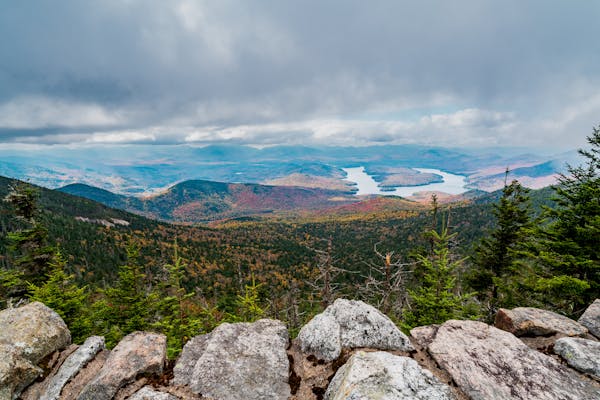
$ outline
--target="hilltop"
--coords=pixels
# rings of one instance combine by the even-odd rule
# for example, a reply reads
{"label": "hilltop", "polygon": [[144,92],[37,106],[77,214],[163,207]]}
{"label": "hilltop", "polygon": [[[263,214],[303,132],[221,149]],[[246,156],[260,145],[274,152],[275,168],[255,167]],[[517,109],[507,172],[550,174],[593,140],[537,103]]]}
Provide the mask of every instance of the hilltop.
{"label": "hilltop", "polygon": [[190,222],[197,223],[258,215],[297,211],[321,210],[341,205],[354,203],[359,200],[352,196],[350,191],[344,191],[302,187],[228,183],[199,180],[192,180],[179,183],[158,194],[139,198],[120,195],[84,184],[73,184],[57,189],[59,191],[95,200],[108,206],[125,210],[160,220],[185,223]]}

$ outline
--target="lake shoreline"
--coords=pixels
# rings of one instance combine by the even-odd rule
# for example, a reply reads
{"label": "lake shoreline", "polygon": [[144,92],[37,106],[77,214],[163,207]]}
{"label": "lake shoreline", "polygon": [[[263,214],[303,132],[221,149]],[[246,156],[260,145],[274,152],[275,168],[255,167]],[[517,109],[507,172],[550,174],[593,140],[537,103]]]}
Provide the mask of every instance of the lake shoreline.
{"label": "lake shoreline", "polygon": [[374,180],[373,176],[367,173],[364,166],[341,169],[346,173],[345,181],[353,182],[357,190],[354,195],[388,195],[403,197],[409,197],[419,192],[430,191],[437,191],[455,195],[468,191],[466,176],[454,174],[437,169],[425,168],[410,168],[413,170],[423,173],[432,173],[442,177],[442,182],[434,182],[425,184],[406,186],[391,186],[389,185],[381,186]]}

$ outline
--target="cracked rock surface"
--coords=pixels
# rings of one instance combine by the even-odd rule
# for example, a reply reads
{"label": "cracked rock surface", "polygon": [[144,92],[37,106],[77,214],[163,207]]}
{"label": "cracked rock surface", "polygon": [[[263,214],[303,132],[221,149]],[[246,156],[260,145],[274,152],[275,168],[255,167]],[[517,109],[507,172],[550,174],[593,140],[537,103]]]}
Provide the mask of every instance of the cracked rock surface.
{"label": "cracked rock surface", "polygon": [[[289,363],[286,351],[289,341],[288,330],[282,322],[268,319],[264,319],[251,323],[223,323],[209,334],[195,338],[186,345],[174,370],[174,382],[188,385],[194,393],[221,400],[288,399],[292,393],[288,383]],[[193,364],[193,370],[188,369]]]}
{"label": "cracked rock surface", "polygon": [[108,400],[113,398],[120,388],[133,381],[139,375],[143,374],[148,375],[161,373],[166,359],[166,337],[161,334],[146,332],[134,332],[124,337],[112,351],[97,376],[85,386],[76,400]]}
{"label": "cracked rock surface", "polygon": [[528,347],[512,334],[480,322],[450,320],[439,326],[436,332],[429,330],[413,330],[413,336],[422,332],[427,338],[415,338],[426,345],[428,351],[442,369],[448,372],[461,390],[474,400],[502,400],[511,399],[534,400],[567,400],[600,399],[600,389],[590,381],[583,378],[551,357],[547,356]]}

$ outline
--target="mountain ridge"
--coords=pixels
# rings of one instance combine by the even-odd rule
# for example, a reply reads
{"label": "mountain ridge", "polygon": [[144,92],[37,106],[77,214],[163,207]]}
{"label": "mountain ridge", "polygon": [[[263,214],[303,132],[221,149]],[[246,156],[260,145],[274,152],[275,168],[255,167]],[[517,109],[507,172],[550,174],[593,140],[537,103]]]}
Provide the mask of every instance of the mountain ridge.
{"label": "mountain ridge", "polygon": [[250,183],[232,183],[202,180],[188,180],[173,185],[163,192],[143,197],[124,196],[86,184],[71,184],[57,189],[58,191],[91,199],[112,207],[125,210],[156,219],[175,222],[206,222],[223,219],[298,210],[318,210],[341,205],[354,203],[359,200],[350,196],[352,192],[348,191],[290,186],[265,185]]}

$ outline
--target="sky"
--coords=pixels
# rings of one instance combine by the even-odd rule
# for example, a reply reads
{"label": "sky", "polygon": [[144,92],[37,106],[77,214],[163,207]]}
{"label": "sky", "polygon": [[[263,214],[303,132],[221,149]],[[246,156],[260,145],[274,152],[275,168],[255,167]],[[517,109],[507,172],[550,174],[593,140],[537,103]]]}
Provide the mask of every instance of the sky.
{"label": "sky", "polygon": [[230,143],[264,146],[280,144],[328,145],[417,144],[448,146],[517,146],[568,150],[585,144],[585,138],[600,121],[600,2],[586,0],[420,1],[380,0],[228,1],[172,0],[42,0],[0,2],[0,145],[205,144]]}

